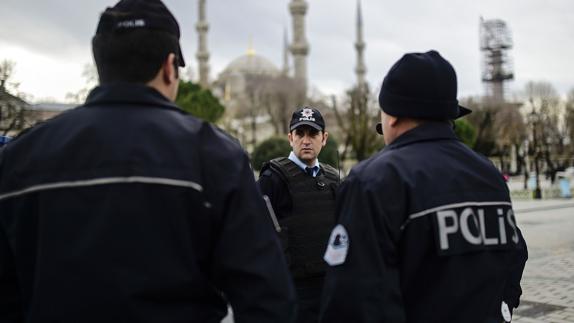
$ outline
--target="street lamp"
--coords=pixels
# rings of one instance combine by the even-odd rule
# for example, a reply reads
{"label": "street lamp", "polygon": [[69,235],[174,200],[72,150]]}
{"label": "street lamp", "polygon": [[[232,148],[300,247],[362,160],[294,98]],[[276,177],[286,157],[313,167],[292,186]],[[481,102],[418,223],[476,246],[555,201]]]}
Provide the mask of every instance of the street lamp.
{"label": "street lamp", "polygon": [[539,157],[539,152],[537,140],[536,130],[536,126],[539,120],[539,117],[534,108],[529,115],[529,120],[532,125],[533,146],[534,154],[535,178],[535,184],[534,199],[541,199],[541,193],[539,177],[539,165],[538,161]]}

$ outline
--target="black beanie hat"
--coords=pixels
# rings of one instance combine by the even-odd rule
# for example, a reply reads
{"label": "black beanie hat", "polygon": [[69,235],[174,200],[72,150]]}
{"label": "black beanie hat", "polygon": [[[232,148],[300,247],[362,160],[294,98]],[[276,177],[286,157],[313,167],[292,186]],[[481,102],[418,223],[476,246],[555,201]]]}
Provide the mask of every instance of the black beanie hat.
{"label": "black beanie hat", "polygon": [[472,111],[458,105],[457,94],[457,80],[455,71],[451,64],[436,51],[432,50],[425,53],[408,53],[392,66],[383,81],[379,97],[379,105],[384,112],[390,115],[398,117],[408,117],[424,119],[445,120],[452,120],[470,113]]}

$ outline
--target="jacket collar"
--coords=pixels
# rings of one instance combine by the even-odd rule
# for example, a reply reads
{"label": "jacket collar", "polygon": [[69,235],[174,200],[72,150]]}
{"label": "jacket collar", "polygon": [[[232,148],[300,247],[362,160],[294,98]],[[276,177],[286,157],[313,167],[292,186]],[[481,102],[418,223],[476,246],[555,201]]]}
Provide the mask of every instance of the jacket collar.
{"label": "jacket collar", "polygon": [[[302,170],[306,170],[305,169],[310,166],[307,165],[297,157],[293,151],[291,151],[288,157],[288,158],[301,168]],[[320,164],[318,159],[317,157],[313,166],[310,167],[312,168],[316,168],[314,167],[320,168]]]}
{"label": "jacket collar", "polygon": [[124,83],[116,83],[112,84],[101,85],[94,88],[89,94],[84,105],[87,106],[106,104],[129,104],[142,105],[161,106],[167,108],[180,110],[180,108],[160,93],[160,92],[153,88],[142,84]]}
{"label": "jacket collar", "polygon": [[406,132],[397,138],[384,149],[393,149],[418,142],[440,140],[459,140],[451,126],[445,122],[441,122],[429,121]]}

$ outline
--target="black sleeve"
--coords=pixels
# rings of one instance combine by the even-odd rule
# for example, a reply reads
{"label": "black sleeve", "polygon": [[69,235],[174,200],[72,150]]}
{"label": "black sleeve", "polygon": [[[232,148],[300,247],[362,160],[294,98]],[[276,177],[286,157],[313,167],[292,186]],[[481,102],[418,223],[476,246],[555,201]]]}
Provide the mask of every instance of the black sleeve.
{"label": "black sleeve", "polygon": [[[21,300],[20,290],[16,273],[13,255],[8,243],[8,241],[3,228],[0,224],[0,322],[23,322],[23,306]],[[0,211],[3,209],[0,201]]]}
{"label": "black sleeve", "polygon": [[271,169],[267,168],[261,172],[260,176],[257,183],[262,194],[268,196],[274,211],[279,219],[284,218],[290,211],[292,207],[292,204],[289,191],[286,184],[280,176],[272,171]]}
{"label": "black sleeve", "polygon": [[[2,219],[0,219],[0,322],[23,322],[23,307],[13,254],[9,244],[9,242]],[[6,149],[0,149],[0,185],[2,181],[4,172],[4,164],[3,160],[5,156]],[[5,211],[5,206],[0,199],[0,217]]]}
{"label": "black sleeve", "polygon": [[276,207],[276,200],[278,195],[277,190],[271,169],[266,169],[261,171],[260,175],[257,181],[257,183],[262,194],[268,196],[270,199],[274,208]]}
{"label": "black sleeve", "polygon": [[[394,244],[390,233],[391,229],[384,219],[386,215],[384,205],[385,201],[381,201],[381,196],[385,196],[383,192],[372,192],[360,181],[351,175],[341,186],[338,198],[336,211],[338,222],[346,231],[348,236],[348,251],[344,263],[328,267],[323,293],[321,311],[321,322],[405,322],[405,316],[400,287],[398,265],[388,254],[389,246]],[[330,238],[329,245],[333,244]]]}
{"label": "black sleeve", "polygon": [[224,185],[230,185],[234,187],[227,195],[223,201],[224,207],[222,214],[222,227],[215,247],[214,262],[215,282],[226,295],[233,309],[236,323],[249,322],[290,322],[294,319],[295,311],[295,294],[282,250],[276,235],[264,201],[255,183],[253,173],[248,163],[247,157],[243,156],[239,162],[240,168],[231,181]]}
{"label": "black sleeve", "polygon": [[518,249],[513,262],[510,266],[510,270],[509,277],[507,284],[504,291],[504,301],[508,304],[511,311],[519,306],[520,297],[522,293],[520,283],[525,265],[528,258],[528,253],[526,243],[520,230],[517,228],[518,233],[520,239]]}

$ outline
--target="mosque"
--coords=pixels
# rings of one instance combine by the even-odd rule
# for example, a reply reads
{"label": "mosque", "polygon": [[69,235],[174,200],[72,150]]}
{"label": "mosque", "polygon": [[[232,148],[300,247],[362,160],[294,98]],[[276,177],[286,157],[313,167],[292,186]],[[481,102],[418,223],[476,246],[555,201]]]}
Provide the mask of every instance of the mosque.
{"label": "mosque", "polygon": [[[286,128],[291,111],[296,107],[307,102],[308,82],[307,55],[309,55],[310,47],[306,37],[305,18],[308,8],[307,0],[290,0],[288,8],[291,16],[292,34],[291,44],[288,43],[287,33],[284,34],[283,65],[280,69],[270,60],[257,54],[251,47],[247,53],[231,61],[217,76],[213,81],[210,77],[209,54],[207,43],[209,24],[206,18],[206,0],[198,0],[198,21],[195,26],[198,36],[198,50],[196,54],[198,66],[198,82],[204,88],[210,89],[226,106],[226,117],[223,127],[236,136],[250,151],[256,143],[274,134],[278,135],[287,133]],[[355,69],[358,87],[366,87],[365,75],[366,71],[363,55],[365,44],[363,40],[363,27],[360,0],[357,0],[357,23],[355,48],[357,53],[357,64]],[[289,87],[290,93],[274,93],[285,89]],[[272,126],[273,122],[282,123],[284,127]],[[289,65],[290,59],[293,63],[293,70]],[[263,97],[267,99],[271,97],[276,100],[264,100]],[[260,104],[265,106],[257,109]],[[276,103],[282,101],[283,105]]]}

